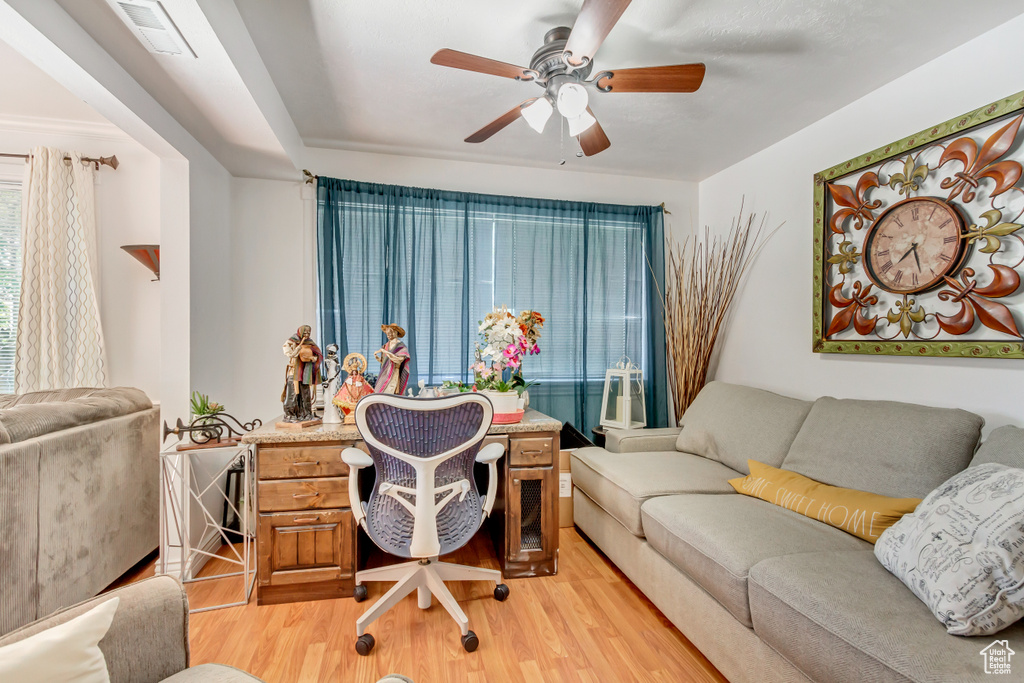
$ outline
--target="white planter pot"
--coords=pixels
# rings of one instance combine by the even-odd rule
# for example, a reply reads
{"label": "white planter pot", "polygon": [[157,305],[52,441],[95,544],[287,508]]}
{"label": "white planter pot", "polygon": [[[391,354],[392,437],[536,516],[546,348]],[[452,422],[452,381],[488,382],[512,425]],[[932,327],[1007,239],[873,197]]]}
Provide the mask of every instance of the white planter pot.
{"label": "white planter pot", "polygon": [[519,394],[515,391],[503,392],[499,392],[491,390],[487,390],[482,393],[488,397],[492,403],[495,414],[511,414],[522,408]]}

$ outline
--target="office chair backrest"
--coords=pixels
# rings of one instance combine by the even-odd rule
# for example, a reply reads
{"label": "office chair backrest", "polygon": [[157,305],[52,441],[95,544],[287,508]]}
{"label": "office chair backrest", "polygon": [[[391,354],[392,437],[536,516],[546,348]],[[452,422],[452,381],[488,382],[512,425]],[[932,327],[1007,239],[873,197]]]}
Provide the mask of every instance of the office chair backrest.
{"label": "office chair backrest", "polygon": [[415,399],[396,395],[374,394],[360,400],[356,408],[356,423],[374,462],[375,482],[366,505],[366,530],[373,541],[384,550],[396,556],[411,558],[431,557],[450,552],[464,545],[477,531],[483,520],[481,497],[474,478],[474,462],[494,414],[489,399],[478,394],[468,393],[437,399]]}

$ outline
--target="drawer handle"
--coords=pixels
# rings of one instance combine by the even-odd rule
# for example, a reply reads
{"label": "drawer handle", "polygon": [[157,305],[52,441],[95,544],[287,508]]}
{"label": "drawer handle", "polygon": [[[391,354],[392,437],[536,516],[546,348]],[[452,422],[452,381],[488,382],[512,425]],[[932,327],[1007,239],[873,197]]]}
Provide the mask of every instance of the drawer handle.
{"label": "drawer handle", "polygon": [[299,494],[300,493],[293,494],[293,498],[297,499],[304,498],[310,498],[317,497],[321,494],[317,492],[313,493]]}
{"label": "drawer handle", "polygon": [[295,461],[292,466],[319,466],[321,461],[304,461],[306,462]]}
{"label": "drawer handle", "polygon": [[308,518],[294,518],[292,523],[310,523],[315,522],[320,520],[319,516]]}
{"label": "drawer handle", "polygon": [[543,450],[521,450],[519,454],[526,455],[537,455],[545,453],[547,451],[542,449]]}

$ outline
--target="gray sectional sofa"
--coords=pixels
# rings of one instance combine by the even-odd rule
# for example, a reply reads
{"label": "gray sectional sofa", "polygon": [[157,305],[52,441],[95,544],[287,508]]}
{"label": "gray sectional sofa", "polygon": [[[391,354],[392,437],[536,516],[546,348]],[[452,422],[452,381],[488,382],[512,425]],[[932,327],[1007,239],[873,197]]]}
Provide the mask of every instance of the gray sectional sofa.
{"label": "gray sectional sofa", "polygon": [[[681,428],[609,432],[605,448],[583,448],[573,454],[574,522],[730,681],[760,683],[771,681],[876,682],[962,682],[987,680],[980,651],[994,639],[950,636],[925,605],[876,561],[871,543],[797,513],[736,493],[727,480],[748,474],[748,459],[787,469],[824,483],[895,497],[922,497],[955,473],[985,460],[1024,468],[1024,431],[1010,426],[996,430],[976,455],[983,419],[965,411],[883,401],[840,400],[826,397],[810,403],[743,386],[710,382],[683,416]],[[997,635],[1024,658],[1024,625],[1022,621]]]}
{"label": "gray sectional sofa", "polygon": [[159,411],[141,390],[130,388],[79,388],[14,395],[0,395],[0,529],[0,634],[97,594],[159,545]]}

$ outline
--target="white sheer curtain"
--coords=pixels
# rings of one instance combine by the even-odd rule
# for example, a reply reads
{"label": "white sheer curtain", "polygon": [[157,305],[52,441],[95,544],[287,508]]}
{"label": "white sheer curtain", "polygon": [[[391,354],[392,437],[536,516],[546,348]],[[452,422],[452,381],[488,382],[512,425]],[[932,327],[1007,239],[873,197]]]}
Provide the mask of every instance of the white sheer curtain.
{"label": "white sheer curtain", "polygon": [[15,389],[17,393],[82,386],[106,386],[107,368],[97,295],[98,286],[94,175],[92,166],[81,162],[81,155],[51,148],[40,147],[33,150],[26,166],[22,204],[22,277],[15,364]]}

